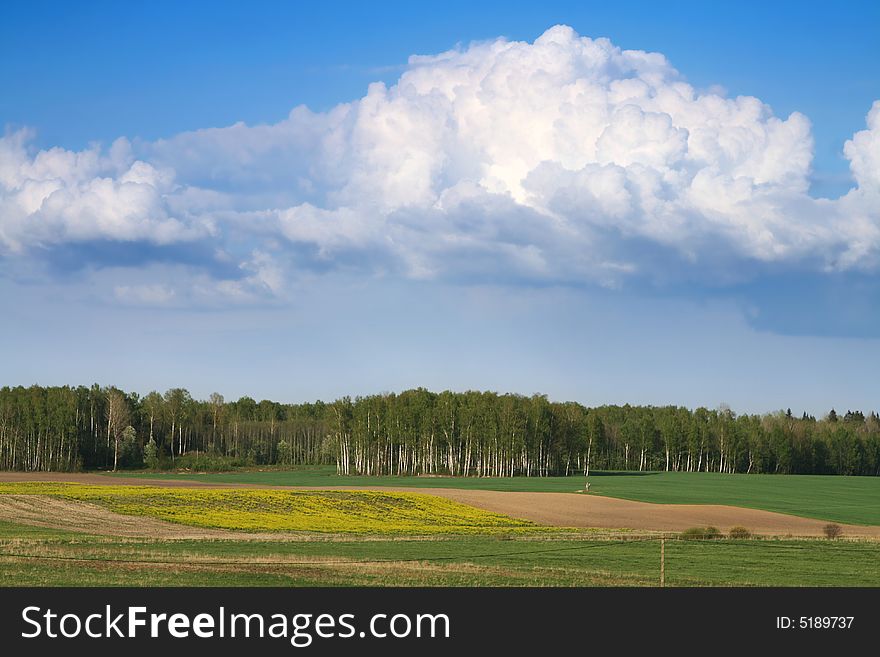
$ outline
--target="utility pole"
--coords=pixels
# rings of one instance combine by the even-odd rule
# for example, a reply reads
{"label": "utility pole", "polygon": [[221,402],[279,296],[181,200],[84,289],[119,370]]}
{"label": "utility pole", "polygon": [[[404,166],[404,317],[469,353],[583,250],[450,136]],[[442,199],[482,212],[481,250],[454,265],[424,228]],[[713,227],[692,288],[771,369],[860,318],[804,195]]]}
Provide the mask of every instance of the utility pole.
{"label": "utility pole", "polygon": [[661,537],[660,542],[660,587],[665,587],[665,538]]}

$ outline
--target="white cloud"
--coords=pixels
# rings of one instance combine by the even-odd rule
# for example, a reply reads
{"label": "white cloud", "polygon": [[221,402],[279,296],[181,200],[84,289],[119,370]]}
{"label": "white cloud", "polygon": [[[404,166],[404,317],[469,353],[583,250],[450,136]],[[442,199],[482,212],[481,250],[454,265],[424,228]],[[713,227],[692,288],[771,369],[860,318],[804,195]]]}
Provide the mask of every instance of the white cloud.
{"label": "white cloud", "polygon": [[219,282],[228,297],[281,293],[285,278],[298,268],[359,267],[379,274],[394,273],[408,277],[616,284],[632,275],[652,275],[646,244],[697,275],[723,261],[737,273],[744,261],[803,265],[819,269],[877,268],[880,242],[880,100],[869,112],[867,126],[843,147],[857,185],[842,199],[814,199],[808,194],[813,147],[810,122],[800,112],[781,119],[756,97],[727,98],[721,89],[698,93],[661,54],[620,49],[608,40],[580,37],[570,27],[556,26],[531,43],[493,40],[431,56],[413,56],[396,85],[372,84],[364,97],[321,114],[298,106],[279,124],[205,129],[133,147],[121,139],[105,153],[92,149],[78,153],[54,149],[29,156],[24,132],[0,139],[0,244],[10,250],[74,240],[148,240],[161,245],[199,238],[216,240],[219,249],[237,249],[243,276]]}
{"label": "white cloud", "polygon": [[844,147],[844,153],[849,160],[852,173],[858,183],[859,188],[867,192],[880,193],[880,100],[874,102],[866,118],[868,129],[855,134],[852,140],[847,141]]}
{"label": "white cloud", "polygon": [[165,197],[173,191],[173,172],[133,159],[129,142],[119,139],[104,153],[97,146],[77,153],[56,147],[30,155],[26,146],[31,135],[28,131],[17,131],[0,138],[0,252],[21,252],[29,247],[95,240],[128,241],[146,241],[161,245],[194,239],[208,233],[208,224],[198,220],[184,221],[169,214]]}
{"label": "white cloud", "polygon": [[286,274],[284,267],[276,261],[272,254],[256,249],[238,264],[239,276],[217,280],[202,276],[196,277],[185,293],[191,302],[215,305],[227,303],[248,304],[274,299],[284,299],[287,293]]}

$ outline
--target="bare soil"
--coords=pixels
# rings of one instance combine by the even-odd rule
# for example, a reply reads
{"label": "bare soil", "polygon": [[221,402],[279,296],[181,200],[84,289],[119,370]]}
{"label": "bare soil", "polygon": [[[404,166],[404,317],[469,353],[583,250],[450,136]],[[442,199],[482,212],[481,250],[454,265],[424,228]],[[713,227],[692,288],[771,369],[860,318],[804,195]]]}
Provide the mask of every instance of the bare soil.
{"label": "bare soil", "polygon": [[[569,527],[588,527],[666,532],[679,532],[692,527],[714,526],[725,532],[736,526],[744,526],[754,534],[777,536],[823,536],[828,521],[805,518],[791,515],[724,505],[687,505],[655,504],[584,494],[474,491],[462,490],[433,490],[432,494],[443,494],[457,501],[541,524]],[[880,527],[841,524],[844,536],[880,538]]]}
{"label": "bare soil", "polygon": [[40,495],[0,495],[0,520],[21,523],[35,526],[107,536],[196,539],[224,537],[228,532],[185,526],[146,517],[117,514],[100,506],[83,502],[71,501]]}
{"label": "bare soil", "polygon": [[[735,526],[744,526],[754,534],[776,536],[824,536],[823,529],[829,522],[773,512],[721,505],[685,505],[655,504],[577,493],[479,491],[462,489],[346,487],[324,487],[324,489],[351,489],[395,491],[436,495],[476,507],[545,525],[565,527],[613,529],[627,529],[652,532],[679,532],[691,527],[714,526],[725,532]],[[87,525],[90,532],[105,534],[109,531],[118,534],[137,536],[242,537],[239,533],[185,527],[152,519],[121,516],[92,505],[80,505],[41,497],[38,509],[22,510],[22,496],[0,495],[0,519],[11,520],[61,528]],[[119,477],[109,478],[100,474],[80,473],[19,473],[1,472],[0,482],[46,481],[109,485],[139,485],[192,488],[268,488],[282,490],[302,487],[221,484],[182,480],[149,480]],[[880,538],[880,526],[841,525],[844,537]],[[322,487],[304,487],[313,491]]]}

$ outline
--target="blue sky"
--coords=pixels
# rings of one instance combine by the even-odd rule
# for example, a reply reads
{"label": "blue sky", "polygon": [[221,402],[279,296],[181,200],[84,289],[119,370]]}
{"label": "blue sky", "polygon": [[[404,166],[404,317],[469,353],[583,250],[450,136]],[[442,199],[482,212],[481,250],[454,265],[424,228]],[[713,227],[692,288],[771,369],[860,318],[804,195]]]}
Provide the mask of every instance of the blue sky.
{"label": "blue sky", "polygon": [[815,123],[816,165],[823,191],[839,191],[849,185],[847,163],[840,154],[842,142],[863,125],[865,111],[877,97],[880,8],[876,2],[666,2],[464,2],[452,0],[432,3],[232,2],[71,3],[51,2],[9,3],[0,26],[0,84],[13,92],[0,97],[0,115],[5,123],[37,127],[39,145],[82,148],[94,140],[109,142],[122,135],[156,140],[186,130],[242,122],[259,123],[280,121],[298,103],[320,110],[359,97],[373,80],[395,81],[410,54],[442,52],[455,44],[501,36],[531,40],[552,24],[565,23],[588,36],[606,36],[622,47],[663,52],[697,87],[722,86],[732,94],[756,95],[783,115],[799,109]]}
{"label": "blue sky", "polygon": [[182,385],[201,397],[213,391],[293,401],[416,387],[540,392],[585,403],[728,404],[742,411],[877,408],[876,364],[880,353],[880,145],[880,72],[880,10],[875,3],[381,3],[158,3],[21,3],[7,7],[0,31],[0,122],[7,128],[0,146],[0,294],[8,311],[2,326],[2,384],[109,382],[142,392]]}

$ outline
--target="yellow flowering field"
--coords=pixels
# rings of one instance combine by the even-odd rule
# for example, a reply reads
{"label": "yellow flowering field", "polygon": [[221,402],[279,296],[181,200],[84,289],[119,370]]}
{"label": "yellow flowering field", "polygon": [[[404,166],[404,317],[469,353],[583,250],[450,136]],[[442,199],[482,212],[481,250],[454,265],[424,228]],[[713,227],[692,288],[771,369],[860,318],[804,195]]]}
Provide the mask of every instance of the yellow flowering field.
{"label": "yellow flowering field", "polygon": [[19,483],[0,483],[0,494],[44,495],[97,504],[119,514],[149,517],[199,527],[254,531],[306,531],[336,533],[454,534],[528,532],[547,530],[529,522],[479,509],[447,499],[425,494],[369,491],[317,491],[242,489],[193,489],[138,486],[113,486],[57,483],[23,482]]}

